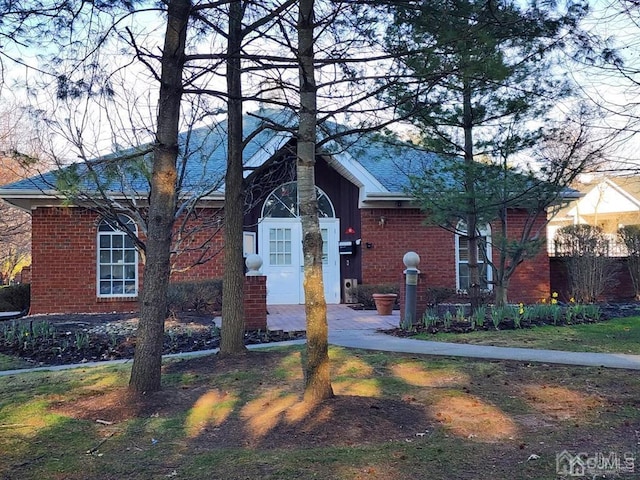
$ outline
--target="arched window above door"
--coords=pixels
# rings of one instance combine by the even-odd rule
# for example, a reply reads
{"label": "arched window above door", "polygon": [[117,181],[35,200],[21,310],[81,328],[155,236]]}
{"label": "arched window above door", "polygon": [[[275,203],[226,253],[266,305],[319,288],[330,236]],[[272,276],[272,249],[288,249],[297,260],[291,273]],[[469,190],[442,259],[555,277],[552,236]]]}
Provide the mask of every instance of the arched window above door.
{"label": "arched window above door", "polygon": [[[264,218],[299,218],[299,206],[296,181],[283,184],[278,187],[271,192],[264,203],[261,216]],[[328,196],[320,189],[316,186],[316,192],[318,203],[318,209],[319,217],[324,218],[335,218],[335,210]]]}

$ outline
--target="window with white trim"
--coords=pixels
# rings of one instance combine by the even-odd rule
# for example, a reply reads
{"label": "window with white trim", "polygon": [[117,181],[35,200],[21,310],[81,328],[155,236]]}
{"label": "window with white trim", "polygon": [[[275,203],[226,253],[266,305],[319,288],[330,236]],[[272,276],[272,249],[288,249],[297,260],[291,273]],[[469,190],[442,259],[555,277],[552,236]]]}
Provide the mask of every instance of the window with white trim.
{"label": "window with white trim", "polygon": [[248,232],[244,231],[243,234],[243,256],[246,258],[248,255],[256,253],[256,232]]}
{"label": "window with white trim", "polygon": [[[117,226],[103,219],[98,226],[98,238],[97,293],[98,297],[134,297],[138,295],[138,254],[133,241],[128,235]],[[137,234],[137,226],[131,218],[121,215],[118,219],[132,231]]]}
{"label": "window with white trim", "polygon": [[269,228],[269,260],[271,265],[276,265],[281,266],[292,265],[292,243],[291,228]]}
{"label": "window with white trim", "polygon": [[[469,243],[465,225],[462,221],[458,226],[455,238],[456,274],[456,287],[459,292],[468,293],[470,284],[469,264]],[[482,250],[486,249],[486,254],[487,258],[491,258],[492,254],[491,237],[491,232],[490,225],[487,224],[478,231],[480,235],[478,239],[478,259],[480,287],[483,290],[492,290],[492,268],[486,262]]]}

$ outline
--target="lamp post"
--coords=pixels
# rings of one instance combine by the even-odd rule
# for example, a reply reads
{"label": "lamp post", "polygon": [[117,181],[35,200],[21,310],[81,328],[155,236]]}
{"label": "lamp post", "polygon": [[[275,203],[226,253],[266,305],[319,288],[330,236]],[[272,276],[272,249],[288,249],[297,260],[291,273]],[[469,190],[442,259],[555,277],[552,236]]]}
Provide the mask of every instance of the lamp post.
{"label": "lamp post", "polygon": [[405,277],[405,302],[404,317],[402,321],[403,328],[408,329],[412,328],[416,321],[417,288],[419,271],[417,267],[420,261],[420,257],[417,253],[410,251],[405,254],[403,258],[403,262],[406,268],[404,271]]}

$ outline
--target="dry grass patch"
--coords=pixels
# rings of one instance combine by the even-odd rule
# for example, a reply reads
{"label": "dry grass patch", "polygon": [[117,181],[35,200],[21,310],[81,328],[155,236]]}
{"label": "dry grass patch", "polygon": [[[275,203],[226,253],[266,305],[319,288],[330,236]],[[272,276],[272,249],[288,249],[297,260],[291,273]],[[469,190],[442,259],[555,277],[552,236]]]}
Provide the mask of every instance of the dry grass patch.
{"label": "dry grass patch", "polygon": [[561,386],[545,385],[536,384],[532,385],[526,385],[521,388],[525,399],[531,406],[534,409],[549,417],[561,420],[566,420],[579,417],[583,417],[595,415],[597,409],[603,406],[603,400],[598,396]]}
{"label": "dry grass patch", "polygon": [[449,431],[457,436],[475,441],[492,442],[514,440],[520,435],[515,421],[507,414],[494,405],[490,404],[478,397],[469,395],[452,394],[443,396],[429,407],[430,414]]}

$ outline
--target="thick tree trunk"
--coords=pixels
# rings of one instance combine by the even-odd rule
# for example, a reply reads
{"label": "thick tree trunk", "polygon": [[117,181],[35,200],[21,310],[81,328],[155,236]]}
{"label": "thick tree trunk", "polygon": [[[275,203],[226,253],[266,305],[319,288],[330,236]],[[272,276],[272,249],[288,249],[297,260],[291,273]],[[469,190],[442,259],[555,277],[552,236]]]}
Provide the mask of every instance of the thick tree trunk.
{"label": "thick tree trunk", "polygon": [[178,133],[182,92],[182,75],[184,63],[187,24],[191,6],[190,0],[171,0],[168,6],[168,16],[163,53],[156,141],[154,152],[149,209],[144,284],[141,294],[140,317],[137,335],[137,340],[129,386],[131,390],[138,392],[158,391],[161,386],[161,367],[164,326],[167,310],[167,291],[170,273],[170,254],[176,202],[176,164],[178,153]]}
{"label": "thick tree trunk", "polygon": [[227,168],[225,180],[225,254],[223,282],[222,330],[221,335],[220,353],[232,355],[245,352],[244,339],[244,301],[243,229],[244,202],[242,152],[243,154],[241,66],[240,54],[242,38],[242,20],[243,12],[241,0],[233,0],[229,7],[229,27],[227,67],[228,111],[228,147]]}
{"label": "thick tree trunk", "polygon": [[307,350],[305,370],[305,388],[304,397],[306,401],[317,402],[334,396],[330,379],[330,368],[328,352],[328,332],[326,300],[324,294],[322,263],[322,237],[319,224],[314,169],[315,163],[317,110],[316,105],[316,89],[314,65],[314,0],[300,0],[298,21],[300,101],[300,115],[297,150],[297,174],[299,205],[303,235],[304,271],[304,285],[307,337]]}

